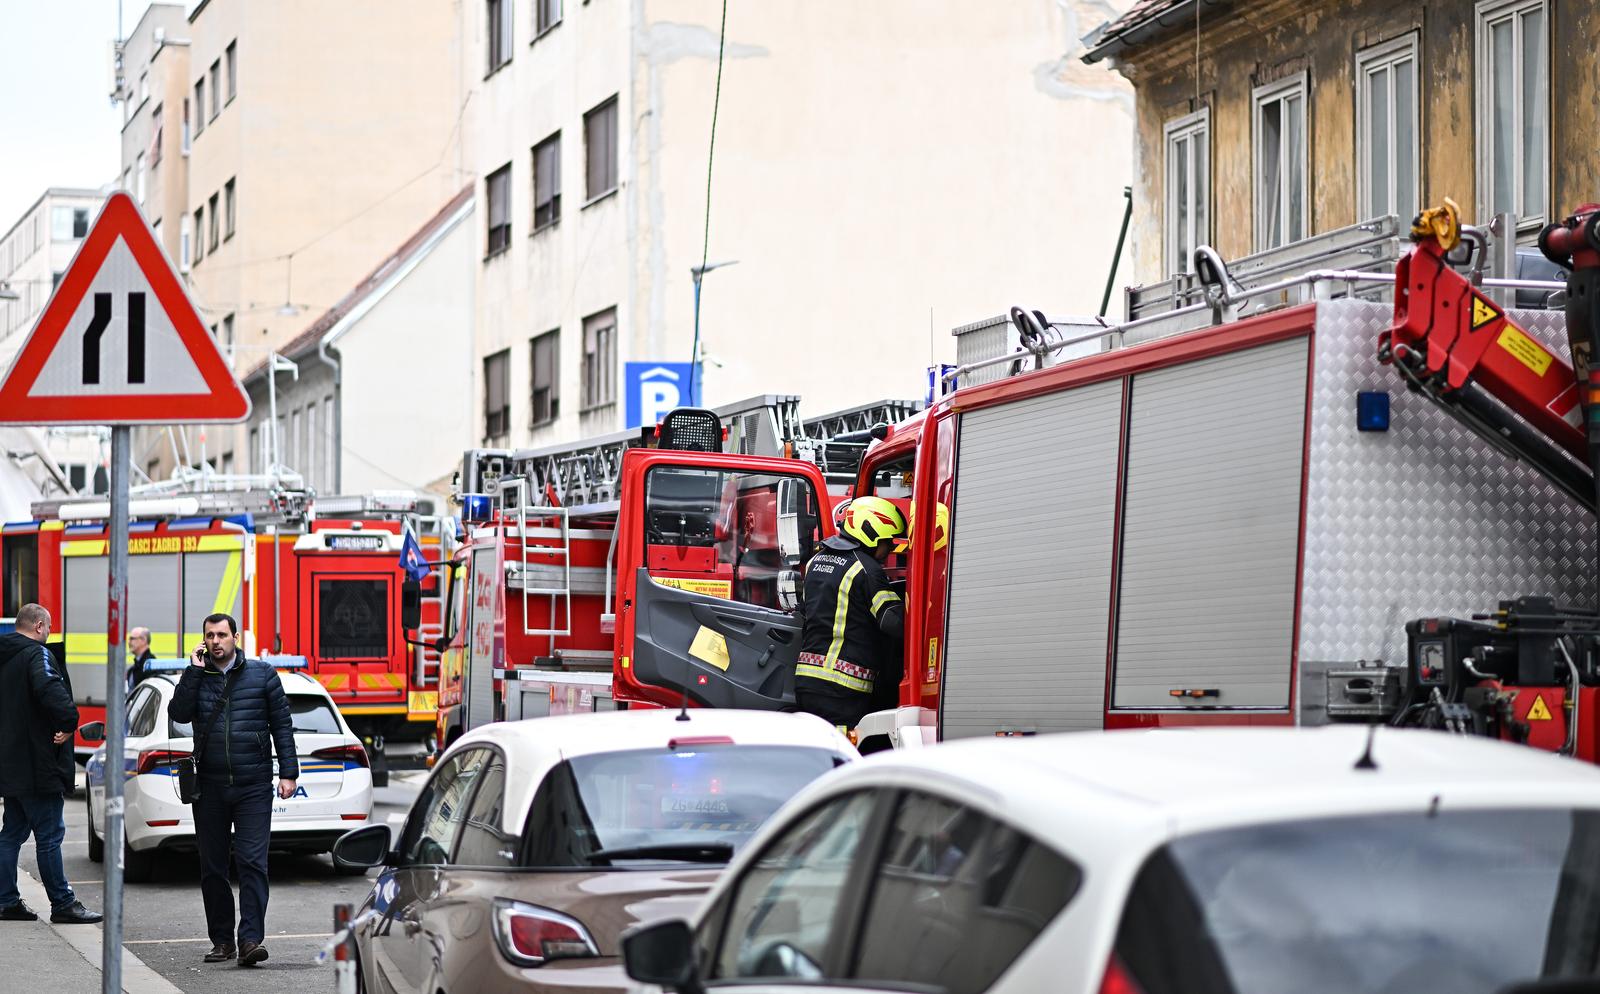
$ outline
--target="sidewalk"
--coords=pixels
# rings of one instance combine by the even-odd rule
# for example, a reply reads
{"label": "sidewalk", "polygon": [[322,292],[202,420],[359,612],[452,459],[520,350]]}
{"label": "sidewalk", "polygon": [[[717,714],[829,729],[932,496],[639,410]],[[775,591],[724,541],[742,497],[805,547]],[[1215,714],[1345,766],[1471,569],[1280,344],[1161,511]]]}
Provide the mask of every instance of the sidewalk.
{"label": "sidewalk", "polygon": [[[0,973],[5,989],[37,994],[92,994],[101,990],[102,927],[81,925],[55,926],[48,923],[49,901],[41,884],[25,870],[19,869],[18,884],[23,900],[42,916],[38,922],[0,922]],[[124,948],[122,955],[123,987],[125,994],[183,994],[179,989]]]}

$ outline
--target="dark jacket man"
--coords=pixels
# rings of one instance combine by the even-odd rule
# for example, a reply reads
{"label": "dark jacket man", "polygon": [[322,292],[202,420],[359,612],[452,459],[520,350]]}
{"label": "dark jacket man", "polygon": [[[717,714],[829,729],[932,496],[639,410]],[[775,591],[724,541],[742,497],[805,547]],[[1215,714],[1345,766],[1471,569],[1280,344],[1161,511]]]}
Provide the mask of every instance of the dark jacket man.
{"label": "dark jacket man", "polygon": [[841,533],[824,541],[807,566],[804,583],[802,637],[796,672],[796,698],[798,709],[821,716],[835,725],[852,728],[876,707],[899,676],[904,610],[902,599],[887,578],[882,563],[896,538],[905,533],[904,518],[890,500],[868,495],[851,502],[841,523]]}
{"label": "dark jacket man", "polygon": [[[198,648],[179,680],[168,712],[174,721],[192,724],[199,770],[199,798],[192,804],[201,869],[201,888],[212,949],[203,958],[205,962],[220,962],[237,957],[240,966],[253,966],[268,958],[262,942],[268,894],[267,857],[273,806],[273,744],[277,751],[278,798],[293,797],[299,772],[289,702],[274,666],[247,658],[237,646],[237,624],[231,616],[216,613],[203,621],[204,647]],[[228,875],[230,855],[237,868],[239,883],[237,945],[235,941],[235,903]]]}
{"label": "dark jacket man", "polygon": [[39,604],[26,603],[17,608],[14,631],[0,636],[0,794],[4,807],[0,822],[0,921],[35,921],[39,916],[22,901],[17,885],[19,850],[30,835],[34,838],[38,874],[51,903],[51,922],[65,924],[93,924],[102,918],[79,903],[68,881],[60,849],[65,834],[64,797],[74,790],[73,734],[79,717],[65,668],[45,644],[51,629],[50,613]]}
{"label": "dark jacket man", "polygon": [[59,744],[51,743],[56,732],[75,732],[79,716],[65,668],[57,664],[45,645],[17,632],[0,635],[0,797],[33,794],[65,795],[74,789],[74,754],[72,738]]}
{"label": "dark jacket man", "polygon": [[216,715],[229,677],[216,662],[210,662],[204,667],[186,666],[173,696],[169,711],[172,720],[192,724],[198,737],[210,722],[210,735],[204,743],[198,743],[200,780],[232,785],[270,782],[273,778],[273,744],[277,750],[279,777],[292,780],[298,778],[298,765],[289,704],[276,669],[267,663],[245,657],[238,649],[233,664],[244,666],[229,694],[229,708]]}

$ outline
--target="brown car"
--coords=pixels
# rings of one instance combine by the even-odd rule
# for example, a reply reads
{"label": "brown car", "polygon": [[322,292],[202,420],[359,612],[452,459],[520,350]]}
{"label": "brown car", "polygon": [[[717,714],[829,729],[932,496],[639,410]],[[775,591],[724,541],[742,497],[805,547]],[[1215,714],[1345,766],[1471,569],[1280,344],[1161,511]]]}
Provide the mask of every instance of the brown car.
{"label": "brown car", "polygon": [[780,805],[811,780],[857,756],[847,740],[823,720],[804,715],[698,709],[684,719],[674,711],[644,710],[545,718],[489,725],[467,734],[446,752],[413,806],[397,844],[384,824],[358,829],[341,838],[333,853],[343,866],[384,866],[354,922],[361,989],[376,994],[581,990],[587,994],[626,990],[631,986],[619,964],[618,934],[635,923],[690,914],[731,856]]}

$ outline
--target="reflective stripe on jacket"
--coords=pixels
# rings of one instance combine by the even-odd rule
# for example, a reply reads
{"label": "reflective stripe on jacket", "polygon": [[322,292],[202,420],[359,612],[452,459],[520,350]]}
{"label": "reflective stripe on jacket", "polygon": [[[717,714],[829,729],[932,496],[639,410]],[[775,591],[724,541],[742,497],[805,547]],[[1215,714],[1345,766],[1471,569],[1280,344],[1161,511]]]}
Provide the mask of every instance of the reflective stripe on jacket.
{"label": "reflective stripe on jacket", "polygon": [[807,567],[804,584],[803,631],[796,675],[798,681],[819,681],[827,692],[872,694],[877,675],[884,670],[884,653],[892,649],[903,628],[903,605],[900,597],[891,587],[882,566],[862,545],[842,535],[827,539]]}

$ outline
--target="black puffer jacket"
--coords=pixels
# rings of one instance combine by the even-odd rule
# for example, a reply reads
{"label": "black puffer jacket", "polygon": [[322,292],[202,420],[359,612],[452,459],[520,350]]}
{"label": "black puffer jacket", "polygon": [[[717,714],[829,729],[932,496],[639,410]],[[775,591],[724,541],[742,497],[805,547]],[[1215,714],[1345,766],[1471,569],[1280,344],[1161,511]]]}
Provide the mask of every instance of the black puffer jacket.
{"label": "black puffer jacket", "polygon": [[45,645],[17,632],[0,635],[0,796],[26,794],[64,795],[74,789],[74,756],[72,739],[58,745],[51,741],[55,732],[72,732],[78,724],[78,713],[64,667],[58,664]]}
{"label": "black puffer jacket", "polygon": [[208,662],[205,667],[185,666],[168,713],[173,721],[191,723],[197,737],[211,724],[209,739],[198,746],[201,780],[234,784],[269,782],[272,778],[272,744],[276,744],[280,778],[297,779],[299,774],[289,703],[276,670],[265,662],[246,658],[240,651],[234,665],[245,667],[234,682],[226,711],[217,713],[229,676]]}

